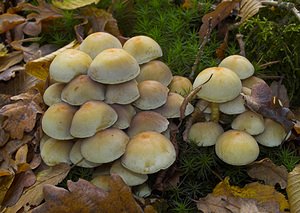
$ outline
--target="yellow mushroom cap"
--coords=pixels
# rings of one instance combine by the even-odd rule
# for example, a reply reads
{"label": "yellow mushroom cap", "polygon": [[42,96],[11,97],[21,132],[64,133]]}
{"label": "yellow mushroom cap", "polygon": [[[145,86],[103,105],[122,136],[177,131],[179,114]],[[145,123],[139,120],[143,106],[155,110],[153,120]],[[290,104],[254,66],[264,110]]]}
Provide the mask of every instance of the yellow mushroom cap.
{"label": "yellow mushroom cap", "polygon": [[113,48],[122,48],[122,44],[121,43],[117,38],[110,34],[105,32],[95,32],[86,37],[82,42],[79,47],[80,50],[88,54],[93,59],[101,52],[106,49]]}
{"label": "yellow mushroom cap", "polygon": [[234,114],[238,114],[242,113],[246,111],[245,102],[242,95],[238,95],[235,99],[219,104],[219,108],[222,113],[231,115]]}
{"label": "yellow mushroom cap", "polygon": [[72,105],[81,105],[85,103],[86,101],[95,100],[104,100],[105,96],[105,87],[104,85],[94,81],[89,78],[89,76],[85,75],[81,75],[76,77],[67,84],[62,91],[61,95],[61,99],[66,102]]}
{"label": "yellow mushroom cap", "polygon": [[136,60],[128,53],[124,49],[111,48],[103,51],[95,57],[90,66],[88,70],[88,75],[94,80],[101,83],[108,84],[117,84],[125,82],[134,79],[140,72],[140,68]]}
{"label": "yellow mushroom cap", "polygon": [[253,75],[254,71],[254,67],[248,59],[243,56],[239,55],[230,55],[222,60],[219,65],[219,67],[225,67],[233,71],[238,75],[240,79],[245,79]]}
{"label": "yellow mushroom cap", "polygon": [[252,89],[255,84],[260,83],[265,83],[266,85],[266,82],[262,79],[255,76],[252,76],[248,78],[242,80],[242,86],[247,88]]}
{"label": "yellow mushroom cap", "polygon": [[166,169],[173,164],[176,158],[176,154],[175,149],[171,141],[161,134],[153,131],[146,131],[136,135],[132,138],[130,140],[127,146],[126,150],[124,154],[121,158],[121,162],[123,166],[132,171],[137,173],[144,174],[151,174],[156,172],[162,169]]}
{"label": "yellow mushroom cap", "polygon": [[86,74],[89,67],[92,61],[92,60],[89,55],[81,51],[74,49],[67,49],[61,53],[56,56],[50,65],[49,70],[49,72],[50,78],[57,82],[62,82],[66,83],[70,81],[76,76],[83,74]]}
{"label": "yellow mushroom cap", "polygon": [[90,181],[91,183],[105,191],[109,191],[111,188],[110,184],[111,182],[111,177],[108,173],[107,175],[100,175],[95,177]]}
{"label": "yellow mushroom cap", "polygon": [[117,112],[118,116],[118,118],[116,122],[114,123],[113,127],[114,127],[121,129],[125,129],[129,127],[132,119],[136,113],[135,108],[131,105],[130,104],[126,105],[112,104],[113,105],[109,105]]}
{"label": "yellow mushroom cap", "polygon": [[185,97],[185,96],[189,94],[189,93],[193,88],[193,86],[191,82],[188,78],[181,76],[173,76],[172,80],[169,86],[170,92],[178,93],[179,94]]}
{"label": "yellow mushroom cap", "polygon": [[61,98],[61,94],[63,89],[65,86],[65,84],[63,83],[55,83],[51,85],[45,90],[45,91],[43,95],[43,99],[45,104],[49,106],[50,106],[56,103],[62,102]]}
{"label": "yellow mushroom cap", "polygon": [[231,124],[232,129],[245,131],[251,135],[257,135],[263,132],[265,128],[264,121],[263,117],[261,115],[251,111],[245,111],[234,119]]}
{"label": "yellow mushroom cap", "polygon": [[81,146],[81,153],[83,157],[89,161],[96,163],[106,163],[111,162],[117,159],[124,154],[129,138],[126,133],[119,129],[115,128],[110,128],[97,132],[94,136],[87,138],[83,139]]}
{"label": "yellow mushroom cap", "polygon": [[45,133],[49,136],[55,139],[61,140],[65,140],[74,138],[70,133],[70,129],[73,117],[77,109],[77,108],[74,107],[66,103],[62,102],[51,105],[48,109],[47,109],[43,116],[42,121],[42,128]]}
{"label": "yellow mushroom cap", "polygon": [[232,100],[237,97],[240,93],[242,88],[242,84],[239,78],[236,73],[229,69],[222,67],[212,67],[205,69],[198,74],[193,84],[193,89],[205,83],[197,94],[198,97],[207,101],[218,103],[221,103]]}
{"label": "yellow mushroom cap", "polygon": [[117,120],[118,116],[116,112],[112,107],[105,103],[101,101],[87,101],[81,106],[79,110],[77,110],[73,117],[70,129],[70,133],[75,137],[80,138],[84,138],[92,136],[98,131],[105,129],[113,125]]}
{"label": "yellow mushroom cap", "polygon": [[156,41],[149,37],[140,35],[141,36],[136,36],[129,39],[124,43],[123,48],[125,50],[135,58],[139,64],[142,64],[150,61],[160,57],[163,55],[162,50],[158,43]]}
{"label": "yellow mushroom cap", "polygon": [[218,157],[223,161],[228,164],[237,166],[246,165],[256,160],[259,154],[259,147],[255,139],[249,134],[243,131],[235,130],[228,130],[219,136],[215,145],[215,150]]}

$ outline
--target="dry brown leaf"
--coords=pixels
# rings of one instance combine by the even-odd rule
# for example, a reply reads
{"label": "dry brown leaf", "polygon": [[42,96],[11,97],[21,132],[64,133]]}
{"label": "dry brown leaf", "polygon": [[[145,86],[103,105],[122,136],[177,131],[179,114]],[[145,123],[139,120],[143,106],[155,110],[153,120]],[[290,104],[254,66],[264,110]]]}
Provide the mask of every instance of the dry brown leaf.
{"label": "dry brown leaf", "polygon": [[12,29],[16,26],[20,24],[25,22],[26,20],[25,18],[19,15],[15,14],[5,13],[0,15],[0,34],[4,33]]}
{"label": "dry brown leaf", "polygon": [[52,4],[56,7],[63,9],[70,10],[86,6],[86,5],[93,4],[93,3],[97,4],[100,0],[62,0],[52,0]]}
{"label": "dry brown leaf", "polygon": [[24,71],[26,69],[23,66],[19,65],[15,65],[11,67],[0,73],[0,81],[7,81],[16,76],[16,72]]}
{"label": "dry brown leaf", "polygon": [[264,7],[261,0],[241,0],[241,4],[239,12],[239,16],[241,17],[241,21],[240,22],[242,23],[256,14],[257,14],[260,8]]}
{"label": "dry brown leaf", "polygon": [[280,81],[273,81],[270,86],[270,87],[272,91],[272,95],[278,98],[280,101],[283,107],[289,107],[289,98],[288,96],[286,87],[282,84],[281,83]]}
{"label": "dry brown leaf", "polygon": [[[0,206],[2,206],[2,202],[5,197],[6,194],[10,187],[13,182],[15,176],[13,174],[9,174],[11,175],[3,176],[0,175]],[[1,167],[0,169],[0,173],[1,173]]]}
{"label": "dry brown leaf", "polygon": [[42,29],[42,25],[41,23],[31,22],[26,22],[24,25],[23,30],[22,28],[23,33],[25,33],[27,35],[35,37],[39,35],[41,33]]}
{"label": "dry brown leaf", "polygon": [[300,164],[298,164],[293,170],[293,171],[288,174],[287,189],[287,193],[289,200],[290,205],[290,209],[291,213],[296,213],[300,212],[300,172]]}
{"label": "dry brown leaf", "polygon": [[28,211],[31,206],[37,206],[42,202],[43,198],[43,188],[46,184],[55,185],[61,182],[67,175],[70,170],[70,166],[67,164],[62,164],[64,163],[48,168],[39,172],[36,176],[36,182],[30,187],[25,189],[23,193],[20,198],[15,205],[12,206],[7,208],[5,212],[8,213],[14,213],[18,212],[21,208],[24,208],[24,211]]}
{"label": "dry brown leaf", "polygon": [[21,51],[16,51],[9,53],[2,57],[0,57],[0,72],[2,72],[6,70],[12,66],[19,63],[23,60],[23,55]]}
{"label": "dry brown leaf", "polygon": [[110,189],[108,192],[96,186],[85,180],[79,179],[76,183],[69,180],[67,184],[69,191],[65,189],[49,185],[44,185],[44,197],[46,202],[33,210],[32,213],[58,213],[56,212],[65,213],[70,213],[68,212],[77,213],[102,212],[121,212],[128,213],[143,212],[141,208],[135,201],[131,193],[130,189],[122,180],[118,175],[112,175],[109,183]]}
{"label": "dry brown leaf", "polygon": [[287,184],[288,171],[287,170],[283,165],[279,166],[275,165],[270,159],[266,158],[259,161],[257,161],[248,166],[248,168],[247,172],[250,177],[265,181],[265,184],[274,186],[278,183],[280,185],[281,189],[285,189]]}

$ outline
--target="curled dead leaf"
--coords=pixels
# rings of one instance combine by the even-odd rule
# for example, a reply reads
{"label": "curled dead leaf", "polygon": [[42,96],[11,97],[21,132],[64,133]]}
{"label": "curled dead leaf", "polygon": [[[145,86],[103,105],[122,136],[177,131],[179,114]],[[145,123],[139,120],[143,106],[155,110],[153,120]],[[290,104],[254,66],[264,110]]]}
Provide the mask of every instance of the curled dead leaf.
{"label": "curled dead leaf", "polygon": [[16,26],[26,21],[26,19],[25,18],[21,16],[16,14],[5,13],[0,15],[0,34],[4,33],[12,29]]}
{"label": "curled dead leaf", "polygon": [[11,52],[2,57],[0,57],[0,72],[2,72],[6,70],[12,66],[19,63],[23,60],[23,55],[21,51],[15,51]]}
{"label": "curled dead leaf", "polygon": [[291,213],[295,213],[300,212],[300,190],[299,192],[300,186],[300,164],[298,164],[293,170],[293,171],[288,174],[287,189],[287,193],[289,200],[290,205],[290,209]]}
{"label": "curled dead leaf", "polygon": [[86,6],[87,5],[93,4],[93,3],[97,4],[100,0],[62,0],[64,1],[58,0],[52,0],[52,4],[56,7],[62,9],[70,10]]}

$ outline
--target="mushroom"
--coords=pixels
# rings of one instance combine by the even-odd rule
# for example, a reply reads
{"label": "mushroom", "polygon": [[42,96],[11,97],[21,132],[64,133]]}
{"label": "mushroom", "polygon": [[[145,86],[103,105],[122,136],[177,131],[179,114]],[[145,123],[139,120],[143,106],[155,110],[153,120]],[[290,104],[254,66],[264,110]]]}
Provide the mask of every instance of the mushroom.
{"label": "mushroom", "polygon": [[60,53],[55,57],[50,65],[49,70],[50,79],[51,79],[57,82],[61,82],[66,83],[70,81],[75,77],[82,74],[86,74],[89,67],[92,61],[92,60],[89,55],[81,51],[74,49],[68,49]]}
{"label": "mushroom", "polygon": [[43,145],[41,149],[41,157],[46,165],[50,166],[54,166],[60,163],[64,163],[71,164],[70,157],[69,159],[69,154],[72,148],[73,144],[73,142],[72,141],[68,141],[58,140],[53,138],[49,138]]}
{"label": "mushroom", "polygon": [[266,82],[262,79],[255,76],[252,76],[248,78],[242,80],[242,86],[247,88],[252,89],[255,84],[260,83],[265,83],[266,85]]}
{"label": "mushroom", "polygon": [[105,103],[101,101],[86,101],[74,115],[72,121],[71,125],[70,130],[71,135],[78,138],[84,138],[92,136],[98,131],[105,129],[113,125],[117,120],[118,116],[116,112],[112,107]]}
{"label": "mushroom", "polygon": [[139,197],[149,197],[147,196],[151,195],[151,189],[147,183],[144,183],[137,186],[134,186],[133,189],[134,194]]}
{"label": "mushroom", "polygon": [[160,57],[163,55],[162,52],[161,48],[157,42],[151,38],[147,36],[143,36],[141,35],[139,36],[135,36],[129,39],[124,43],[123,48],[125,50],[135,58],[139,64],[143,64]]}
{"label": "mushroom", "polygon": [[140,82],[138,85],[140,96],[137,100],[132,103],[134,106],[142,110],[148,110],[157,108],[161,106],[166,103],[169,90],[166,86],[157,81],[151,80],[147,80]]}
{"label": "mushroom", "polygon": [[264,120],[262,116],[261,115],[251,111],[245,111],[234,119],[231,124],[232,129],[245,131],[251,135],[257,135],[263,132],[265,128],[264,124]]}
{"label": "mushroom", "polygon": [[90,100],[104,100],[105,96],[105,87],[104,85],[94,81],[89,78],[89,76],[85,75],[79,75],[72,80],[66,85],[62,91],[61,95],[61,99],[66,102],[72,105],[81,105]]}
{"label": "mushroom", "polygon": [[121,158],[121,162],[124,167],[134,172],[142,174],[151,174],[156,172],[162,169],[166,169],[173,164],[176,158],[176,152],[174,147],[170,140],[161,134],[153,131],[147,131],[140,133],[131,138],[127,146],[126,150],[124,154]]}
{"label": "mushroom", "polygon": [[269,147],[273,147],[278,146],[282,143],[287,136],[287,134],[283,126],[275,121],[271,119],[267,118],[265,118],[264,123],[265,128],[263,132],[255,137],[258,143],[265,146]]}
{"label": "mushroom", "polygon": [[193,86],[191,82],[188,78],[181,76],[173,76],[173,78],[169,86],[170,92],[178,93],[184,97],[188,95],[193,88]]}
{"label": "mushroom", "polygon": [[71,150],[69,154],[69,159],[70,157],[71,162],[77,166],[83,167],[86,168],[92,168],[102,165],[98,163],[94,163],[87,160],[82,156],[81,152],[81,148],[82,140],[77,140],[73,145]]}
{"label": "mushroom", "polygon": [[117,160],[113,162],[113,163],[110,170],[110,174],[115,174],[119,175],[128,186],[134,186],[139,185],[147,181],[148,177],[148,175],[146,174],[142,174],[136,173],[126,168],[121,164],[120,160]]}
{"label": "mushroom", "polygon": [[121,129],[125,129],[129,127],[132,119],[136,113],[135,108],[131,105],[130,104],[126,105],[112,104],[113,105],[109,105],[117,112],[118,117],[117,121],[113,124],[113,128],[114,127]]}
{"label": "mushroom", "polygon": [[103,51],[95,57],[90,66],[88,70],[88,75],[94,80],[101,83],[108,84],[117,84],[125,82],[134,79],[140,72],[140,68],[136,60],[128,53],[122,49],[111,48]]}
{"label": "mushroom", "polygon": [[136,80],[132,80],[119,84],[113,84],[107,85],[105,97],[105,102],[109,104],[115,104],[113,103],[120,104],[129,104],[133,102],[139,98],[140,96]]}
{"label": "mushroom", "polygon": [[43,100],[46,105],[50,106],[56,103],[62,102],[61,98],[61,94],[63,89],[65,85],[64,83],[55,83],[51,85],[45,90],[45,91],[43,95]]}
{"label": "mushroom", "polygon": [[133,118],[127,131],[127,133],[131,138],[139,133],[146,131],[155,131],[160,133],[168,129],[169,121],[159,113],[151,111],[141,111],[136,114]]}
{"label": "mushroom", "polygon": [[48,109],[47,109],[42,118],[42,128],[45,133],[49,136],[55,139],[62,140],[66,140],[74,138],[70,133],[70,129],[73,117],[77,109],[77,108],[74,107],[66,103],[62,102],[51,105]]}
{"label": "mushroom", "polygon": [[89,161],[96,163],[106,163],[111,162],[117,159],[124,154],[129,138],[122,130],[115,128],[109,128],[98,132],[93,136],[88,138],[82,139],[81,149],[81,153],[83,157]]}
{"label": "mushroom", "polygon": [[172,79],[172,73],[170,69],[164,62],[158,60],[154,60],[152,61],[151,61],[142,65],[141,66],[140,73],[136,78],[137,82],[139,82],[139,83],[145,80],[153,80],[157,81],[161,83],[165,86],[168,86],[170,83]]}
{"label": "mushroom", "polygon": [[215,145],[215,151],[218,157],[223,161],[228,164],[238,166],[246,165],[251,163],[256,160],[259,154],[259,147],[255,139],[249,134],[243,131],[235,130],[228,130],[219,136]]}
{"label": "mushroom", "polygon": [[230,115],[243,113],[244,112],[246,111],[245,102],[242,95],[238,95],[235,99],[219,104],[219,109],[222,113]]}
{"label": "mushroom", "polygon": [[201,90],[197,94],[198,98],[203,99],[210,102],[210,107],[212,111],[211,115],[212,119],[210,120],[217,122],[219,119],[219,103],[223,103],[234,99],[240,94],[242,87],[241,81],[236,73],[231,70],[224,67],[211,67],[205,69],[198,74],[193,84],[193,89],[201,85],[202,85]]}
{"label": "mushroom", "polygon": [[90,182],[96,186],[100,188],[105,191],[109,191],[111,188],[110,184],[111,180],[111,176],[109,175],[101,175],[94,177]]}
{"label": "mushroom", "polygon": [[254,67],[248,59],[243,56],[239,55],[230,55],[222,60],[219,65],[219,67],[225,67],[233,71],[238,75],[240,79],[245,79],[253,75],[254,71]]}
{"label": "mushroom", "polygon": [[113,48],[122,48],[122,44],[121,43],[117,38],[110,34],[105,32],[95,32],[86,37],[82,42],[79,47],[80,50],[86,53],[93,59],[101,52],[106,49]]}
{"label": "mushroom", "polygon": [[211,146],[216,144],[217,139],[224,131],[222,127],[222,126],[217,123],[213,122],[197,122],[192,125],[189,131],[188,136],[189,142],[191,142],[197,144],[197,146]]}

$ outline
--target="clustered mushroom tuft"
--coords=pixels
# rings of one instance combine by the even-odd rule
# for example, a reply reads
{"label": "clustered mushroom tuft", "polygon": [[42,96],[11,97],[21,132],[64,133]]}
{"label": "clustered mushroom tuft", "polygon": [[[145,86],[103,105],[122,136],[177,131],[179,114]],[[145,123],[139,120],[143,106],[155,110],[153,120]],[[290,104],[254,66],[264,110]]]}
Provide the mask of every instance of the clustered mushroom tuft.
{"label": "clustered mushroom tuft", "polygon": [[[150,195],[151,190],[147,184],[148,174],[152,174],[169,167],[174,163],[176,156],[175,148],[167,136],[170,128],[170,119],[179,118],[181,105],[184,101],[184,97],[192,88],[192,84],[189,79],[178,76],[173,76],[169,67],[159,59],[163,54],[161,48],[157,42],[148,36],[136,36],[129,39],[123,45],[117,38],[107,32],[96,32],[86,37],[77,49],[68,49],[57,55],[50,65],[49,75],[51,84],[46,90],[43,97],[45,104],[49,106],[42,119],[42,128],[45,134],[40,145],[42,159],[47,165],[52,166],[62,162],[88,168],[96,168],[94,178],[91,182],[108,190],[109,175],[115,173],[119,175],[128,186],[139,186],[135,191],[142,196]],[[193,105],[188,103],[185,113],[186,116],[192,113],[194,109]]]}

